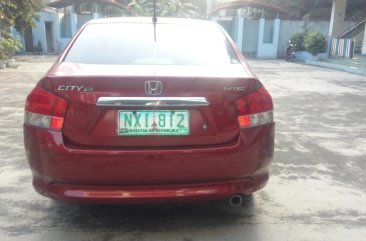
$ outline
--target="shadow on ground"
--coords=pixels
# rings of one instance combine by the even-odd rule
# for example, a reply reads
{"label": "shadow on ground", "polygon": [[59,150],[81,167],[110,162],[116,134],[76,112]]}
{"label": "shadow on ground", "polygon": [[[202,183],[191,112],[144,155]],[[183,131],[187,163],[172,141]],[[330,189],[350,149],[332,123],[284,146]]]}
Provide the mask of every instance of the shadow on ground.
{"label": "shadow on ground", "polygon": [[236,208],[232,207],[225,201],[177,204],[136,205],[82,205],[68,204],[52,201],[48,208],[48,221],[55,226],[72,229],[87,231],[95,231],[96,228],[101,231],[116,230],[128,232],[138,231],[141,232],[161,232],[161,231],[182,229],[192,227],[193,224],[195,228],[204,228],[235,224],[243,221],[247,219],[249,221],[254,214],[255,200],[247,200],[242,207]]}

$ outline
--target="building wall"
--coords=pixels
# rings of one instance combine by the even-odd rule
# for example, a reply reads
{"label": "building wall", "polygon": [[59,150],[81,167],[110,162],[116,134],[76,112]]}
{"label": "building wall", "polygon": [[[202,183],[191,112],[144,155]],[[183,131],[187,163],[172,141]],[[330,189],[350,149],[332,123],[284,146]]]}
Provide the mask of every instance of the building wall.
{"label": "building wall", "polygon": [[259,36],[257,56],[258,58],[262,58],[273,59],[277,57],[278,47],[279,36],[280,24],[280,20],[278,19],[273,20],[275,21],[269,21],[264,19],[260,19]]}
{"label": "building wall", "polygon": [[[288,41],[294,33],[301,32],[303,31],[303,22],[301,21],[295,21],[283,20],[281,22],[279,38],[278,55],[278,57],[283,57],[288,46]],[[321,32],[326,38],[328,35],[330,23],[331,22],[325,21],[319,21],[315,22],[311,22],[309,26],[311,32],[312,31],[317,31]]]}
{"label": "building wall", "polygon": [[60,37],[63,38],[70,38],[72,37],[72,33],[71,22],[72,24],[71,16],[72,18],[71,14],[63,14],[65,15],[61,15],[60,20],[60,32],[61,30]]}
{"label": "building wall", "polygon": [[93,16],[92,14],[89,15],[77,15],[77,29],[79,29],[87,22],[95,18]]}
{"label": "building wall", "polygon": [[[42,48],[42,53],[47,53],[51,52],[58,53],[62,51],[66,46],[78,29],[88,21],[92,19],[97,17],[97,15],[79,15],[79,16],[74,13],[67,13],[67,14],[52,12],[39,12],[39,20],[35,23],[36,25],[32,30],[33,44],[36,48],[39,44]],[[52,23],[52,44],[54,48],[52,52],[47,46],[46,27],[46,22]],[[22,44],[24,46],[24,38],[21,38]],[[25,51],[24,47],[23,47],[22,51]],[[15,36],[17,33],[14,33]]]}
{"label": "building wall", "polygon": [[60,24],[59,17],[57,13],[45,12],[40,12],[39,15],[39,21],[36,22],[36,27],[32,29],[33,42],[35,46],[37,46],[39,42],[42,47],[44,53],[45,52],[50,52],[50,51],[47,47],[46,30],[45,23],[48,22],[52,22],[53,26],[53,39],[56,52],[58,49],[58,42],[57,42],[60,37]]}
{"label": "building wall", "polygon": [[[258,38],[259,24],[259,20],[250,20],[244,19],[243,41],[242,52],[247,56],[256,56],[258,49]],[[288,46],[288,41],[294,33],[301,32],[303,31],[302,27],[303,23],[302,21],[288,21],[285,20],[281,21],[279,37],[278,44],[278,48],[277,57],[282,57],[286,50]],[[321,21],[317,22],[311,22],[309,28],[310,26],[310,31],[317,31],[321,32],[325,36],[327,36],[329,29],[329,22],[325,21]],[[271,36],[273,32],[273,21],[266,20],[265,30],[264,37],[265,42],[269,42],[270,38],[268,37]]]}
{"label": "building wall", "polygon": [[[243,31],[242,44],[241,49],[245,56],[250,56],[254,57],[257,56],[259,39],[259,30],[260,20],[254,20],[244,19],[243,26]],[[279,35],[278,44],[277,57],[282,58],[288,46],[288,41],[294,33],[301,32],[303,31],[303,22],[299,21],[281,20],[280,23]],[[315,22],[311,22],[309,25],[310,31],[318,31],[327,37],[330,25],[329,21],[319,21]],[[273,34],[274,20],[265,20],[264,37],[264,43],[268,42],[269,43],[275,41],[270,37],[274,35]],[[236,33],[233,33],[231,28],[232,24],[232,20],[215,20],[226,29],[233,38],[233,34],[235,39],[237,39]]]}
{"label": "building wall", "polygon": [[242,52],[247,56],[256,56],[258,48],[258,44],[259,24],[259,20],[244,20],[243,29],[243,37]]}

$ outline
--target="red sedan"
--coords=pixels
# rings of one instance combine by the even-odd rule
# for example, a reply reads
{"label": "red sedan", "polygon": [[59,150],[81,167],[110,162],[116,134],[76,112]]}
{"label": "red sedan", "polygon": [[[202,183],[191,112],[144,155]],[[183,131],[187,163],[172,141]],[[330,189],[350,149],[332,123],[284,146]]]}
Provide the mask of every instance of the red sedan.
{"label": "red sedan", "polygon": [[244,195],[250,194],[265,186],[269,176],[268,170],[274,148],[274,128],[272,99],[266,89],[250,70],[241,54],[225,31],[215,23],[205,21],[161,18],[155,23],[149,18],[119,18],[92,21],[86,24],[71,41],[53,66],[27,97],[25,108],[24,139],[27,159],[33,174],[33,184],[37,192],[50,198],[70,202],[93,203],[141,203],[174,202],[228,199],[233,206],[239,206]]}

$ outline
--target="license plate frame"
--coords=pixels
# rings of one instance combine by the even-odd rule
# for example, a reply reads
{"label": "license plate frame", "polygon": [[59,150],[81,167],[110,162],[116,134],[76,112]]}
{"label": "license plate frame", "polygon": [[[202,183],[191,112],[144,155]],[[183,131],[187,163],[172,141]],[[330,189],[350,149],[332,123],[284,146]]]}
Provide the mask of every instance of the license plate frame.
{"label": "license plate frame", "polygon": [[117,134],[119,136],[188,136],[190,133],[190,112],[187,110],[119,110],[117,118],[118,125]]}

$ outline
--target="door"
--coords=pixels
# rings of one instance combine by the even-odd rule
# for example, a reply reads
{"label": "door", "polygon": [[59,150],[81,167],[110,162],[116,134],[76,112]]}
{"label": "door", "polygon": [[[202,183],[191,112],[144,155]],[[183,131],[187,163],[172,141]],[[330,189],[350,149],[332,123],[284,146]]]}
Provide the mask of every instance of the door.
{"label": "door", "polygon": [[47,45],[47,52],[50,53],[55,52],[54,36],[53,27],[53,22],[45,22],[46,37]]}
{"label": "door", "polygon": [[24,36],[25,44],[25,51],[28,52],[33,52],[34,44],[33,39],[32,30],[30,27],[26,32]]}

